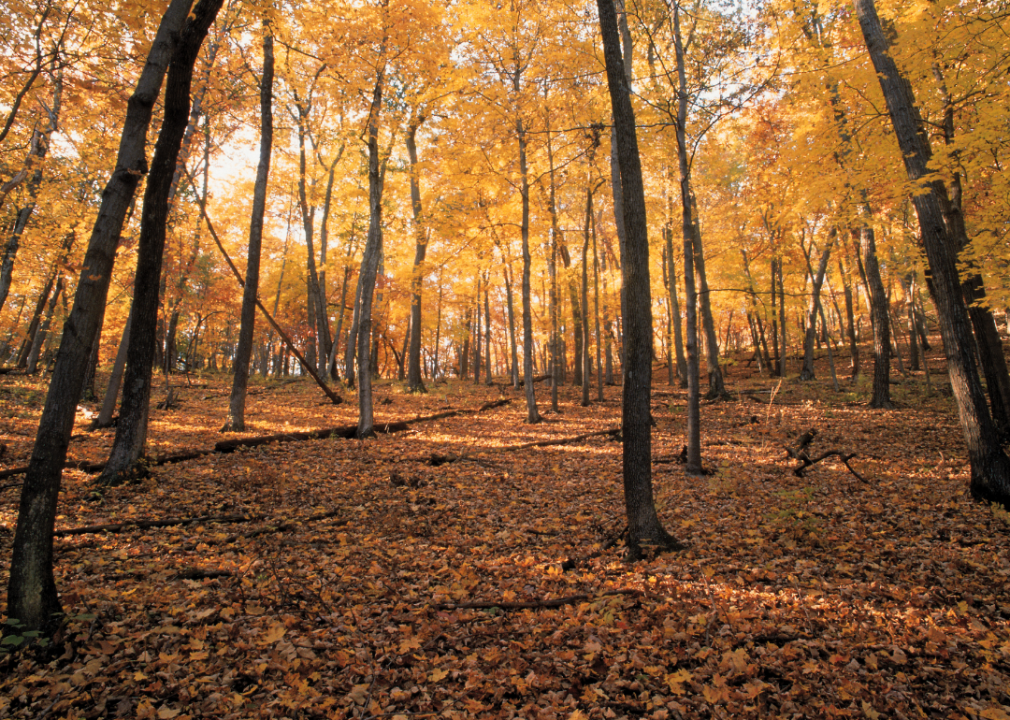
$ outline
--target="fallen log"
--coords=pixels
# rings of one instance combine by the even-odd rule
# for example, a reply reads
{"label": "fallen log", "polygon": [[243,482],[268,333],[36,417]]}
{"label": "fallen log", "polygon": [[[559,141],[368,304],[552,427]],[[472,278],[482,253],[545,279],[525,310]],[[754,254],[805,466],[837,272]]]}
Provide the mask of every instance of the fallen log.
{"label": "fallen log", "polygon": [[476,412],[478,413],[482,412],[509,404],[512,402],[512,399],[503,398],[498,400],[486,402],[479,407]]}
{"label": "fallen log", "polygon": [[[241,447],[255,447],[275,442],[293,442],[330,437],[353,438],[358,430],[356,424],[337,427],[248,438],[219,441],[212,450],[197,450],[147,459],[143,462],[149,467],[186,461],[198,458],[211,453],[230,453]],[[458,411],[448,411],[404,421],[398,421],[376,426],[375,431],[379,433],[389,433],[405,431],[411,424],[455,416]],[[107,464],[84,461],[69,461],[64,464],[64,469],[78,469],[90,474],[101,472]],[[27,473],[29,466],[21,466],[0,471],[0,479]],[[18,485],[12,484],[3,486],[0,490]]]}
{"label": "fallen log", "polygon": [[[213,451],[189,451],[181,453],[145,459],[143,463],[150,467],[186,461],[198,458],[208,454]],[[63,470],[76,469],[91,474],[103,471],[107,463],[101,462],[79,461],[69,461],[64,463]],[[0,471],[0,479],[16,475],[28,473],[28,466],[21,466]],[[8,485],[3,488],[12,487],[15,485]]]}
{"label": "fallen log", "polygon": [[[240,447],[256,447],[275,442],[290,442],[326,438],[339,438],[350,439],[356,437],[357,431],[357,424],[353,424],[306,431],[276,434],[249,438],[239,438],[221,441],[215,444],[214,452],[223,453],[233,452]],[[386,423],[375,423],[375,433],[387,433],[400,432],[409,428],[412,424],[455,416],[458,411],[448,411],[409,420]]]}
{"label": "fallen log", "polygon": [[543,447],[568,444],[575,442],[579,442],[592,437],[609,435],[617,437],[621,431],[621,427],[616,427],[605,430],[588,433],[576,436],[550,440],[539,441],[498,448],[500,450],[519,450],[537,447]]}
{"label": "fallen log", "polygon": [[261,515],[256,516],[240,515],[210,515],[187,518],[171,518],[154,520],[150,519],[146,520],[140,519],[114,523],[99,524],[74,528],[55,530],[53,534],[58,537],[103,533],[103,532],[118,533],[130,529],[147,529],[186,525],[200,523],[230,523],[251,522],[264,519],[269,516]]}

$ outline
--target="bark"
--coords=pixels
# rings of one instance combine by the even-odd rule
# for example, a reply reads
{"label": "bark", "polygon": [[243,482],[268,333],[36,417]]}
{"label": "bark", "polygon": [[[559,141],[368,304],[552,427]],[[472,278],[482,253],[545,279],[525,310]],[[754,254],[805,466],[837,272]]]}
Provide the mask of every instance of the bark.
{"label": "bark", "polygon": [[932,280],[931,286],[937,308],[953,393],[956,400],[971,466],[971,492],[975,497],[1008,505],[1010,501],[1010,460],[1002,450],[998,431],[990,415],[971,349],[971,328],[959,278],[954,250],[958,243],[951,237],[942,208],[950,203],[946,187],[929,169],[931,151],[910,85],[899,72],[893,60],[872,0],[853,0],[864,38],[878,77],[910,180],[921,186],[913,196]]}
{"label": "bark", "polygon": [[97,335],[123,221],[141,177],[146,173],[146,138],[151,116],[179,32],[184,26],[191,4],[190,0],[173,0],[165,12],[137,85],[127,104],[127,113],[114,171],[104,190],[102,200],[85,255],[72,309],[66,324],[21,495],[17,525],[11,557],[7,615],[20,621],[19,630],[54,630],[62,611],[53,574],[53,532],[61,477],[78,402],[84,382],[84,370]]}
{"label": "bark", "polygon": [[222,431],[240,432],[245,430],[244,414],[253,344],[264,220],[272,152],[273,130],[273,115],[272,111],[274,74],[273,33],[269,21],[263,20],[263,71],[260,83],[260,97],[261,127],[260,150],[252,205],[245,278],[238,342],[233,363],[233,381],[229,403],[229,412]]}
{"label": "bark", "polygon": [[371,334],[373,298],[383,242],[382,223],[382,211],[383,175],[380,168],[379,143],[380,118],[385,81],[385,48],[382,53],[383,59],[378,69],[368,118],[367,135],[370,219],[367,238],[363,254],[359,279],[360,292],[358,300],[357,355],[359,416],[358,427],[358,438],[374,437],[371,364],[372,360]]}
{"label": "bark", "polygon": [[610,0],[597,0],[618,152],[623,200],[623,216],[627,234],[626,253],[622,253],[622,277],[625,290],[625,380],[623,390],[622,415],[623,477],[628,530],[629,554],[638,555],[642,544],[653,544],[671,548],[679,546],[660,524],[653,499],[651,468],[651,415],[650,410],[652,343],[651,293],[649,279],[649,254],[644,193],[633,109],[621,56],[616,11]]}

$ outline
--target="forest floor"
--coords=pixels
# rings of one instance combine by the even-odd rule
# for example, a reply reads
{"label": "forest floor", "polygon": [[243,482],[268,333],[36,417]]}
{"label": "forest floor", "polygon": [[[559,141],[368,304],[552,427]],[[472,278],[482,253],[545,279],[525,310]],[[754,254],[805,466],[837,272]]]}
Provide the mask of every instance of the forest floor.
{"label": "forest floor", "polygon": [[[560,413],[552,413],[546,383],[536,386],[545,423],[526,426],[523,396],[510,388],[451,381],[412,397],[397,383],[381,382],[376,391],[376,424],[455,410],[457,414],[365,441],[332,439],[279,443],[155,467],[136,484],[100,490],[82,470],[65,471],[56,530],[85,529],[55,538],[56,578],[68,620],[49,655],[0,651],[0,717],[11,718],[510,718],[1009,718],[1010,709],[1010,513],[968,499],[965,449],[939,356],[932,357],[932,388],[922,374],[894,375],[895,410],[868,409],[866,383],[833,390],[826,364],[814,382],[762,377],[744,362],[730,363],[727,381],[735,400],[702,405],[704,478],[688,477],[676,460],[684,443],[685,391],[666,385],[666,368],[655,371],[654,483],[661,519],[687,549],[630,563],[624,557],[620,443],[605,432],[556,446],[517,446],[608,431],[620,422],[620,387],[605,387],[605,400],[582,409],[577,388],[561,387]],[[152,411],[152,455],[214,448],[225,416],[229,378],[208,375],[177,382],[178,408]],[[258,383],[247,404],[252,436],[354,423],[356,403],[331,406],[310,381]],[[44,397],[44,382],[30,377],[0,377],[0,469],[26,464]],[[5,592],[20,476],[0,479],[0,604]],[[86,431],[89,407],[81,407],[69,459],[104,461],[115,431]],[[835,455],[797,475],[785,449],[812,427],[819,431],[808,451],[855,453],[849,470]],[[479,412],[480,405],[501,398],[512,402]],[[146,526],[143,521],[187,521],[186,525]],[[434,466],[432,455],[458,459]]]}

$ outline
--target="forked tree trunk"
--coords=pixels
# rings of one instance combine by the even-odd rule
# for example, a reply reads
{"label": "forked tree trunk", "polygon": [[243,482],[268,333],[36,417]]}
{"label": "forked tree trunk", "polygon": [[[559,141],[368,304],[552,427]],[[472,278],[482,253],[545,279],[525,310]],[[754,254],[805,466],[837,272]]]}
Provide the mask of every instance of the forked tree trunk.
{"label": "forked tree trunk", "polygon": [[972,338],[970,321],[964,302],[954,249],[958,244],[949,234],[942,207],[950,202],[945,185],[930,171],[931,152],[910,84],[899,72],[889,53],[889,47],[872,0],[853,0],[864,38],[878,77],[902,154],[909,179],[920,184],[921,190],[913,195],[922,238],[932,277],[931,285],[939,317],[953,393],[956,400],[971,466],[971,491],[975,497],[1010,505],[1010,459],[1002,450],[999,433],[990,415],[971,348]]}
{"label": "forked tree trunk", "polygon": [[[191,6],[190,0],[173,0],[166,10],[133,95],[129,99],[115,170],[107,183],[82,266],[74,303],[66,324],[27,473],[23,482],[16,530],[11,555],[7,616],[20,622],[19,632],[38,630],[48,633],[58,626],[61,607],[53,573],[53,533],[61,478],[79,399],[85,379],[84,372],[98,331],[123,222],[141,176],[146,169],[146,138],[150,120],[170,58]],[[201,8],[218,5],[209,0],[197,6],[203,16],[209,14]]]}

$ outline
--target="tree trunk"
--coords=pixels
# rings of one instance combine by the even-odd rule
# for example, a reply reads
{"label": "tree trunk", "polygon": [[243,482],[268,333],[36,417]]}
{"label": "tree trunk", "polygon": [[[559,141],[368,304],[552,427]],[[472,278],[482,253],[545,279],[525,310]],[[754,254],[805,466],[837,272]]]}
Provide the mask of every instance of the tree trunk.
{"label": "tree trunk", "polygon": [[[523,364],[524,388],[527,407],[526,422],[532,424],[540,422],[541,418],[537,409],[533,377],[534,377],[533,364],[534,358],[530,278],[531,260],[529,245],[529,184],[526,153],[527,139],[522,118],[516,118],[516,131],[519,149],[520,188],[522,204],[521,235],[523,264],[522,279],[523,344],[524,352]],[[518,94],[520,78],[518,69],[514,77],[514,89]]]}
{"label": "tree trunk", "polygon": [[[146,138],[151,116],[179,32],[185,26],[191,0],[173,0],[165,12],[136,88],[127,105],[127,114],[114,171],[106,186],[83,263],[72,310],[66,322],[28,470],[22,487],[17,526],[11,556],[7,616],[20,621],[19,631],[52,631],[58,625],[61,608],[53,574],[53,532],[61,477],[84,379],[84,370],[94,344],[108,290],[122,224],[138,184],[146,169]],[[200,4],[213,5],[213,0]]]}
{"label": "tree trunk", "polygon": [[422,288],[428,237],[424,225],[419,183],[418,160],[416,144],[416,132],[425,119],[424,113],[417,113],[412,119],[406,135],[406,145],[408,153],[410,173],[410,190],[415,243],[415,253],[410,285],[411,296],[410,335],[408,357],[407,385],[410,392],[426,392],[421,373]]}
{"label": "tree trunk", "polygon": [[823,251],[816,274],[812,276],[812,283],[811,296],[807,316],[807,326],[804,341],[804,360],[799,380],[811,380],[815,378],[814,363],[814,344],[816,336],[816,327],[817,313],[820,306],[820,293],[823,283],[835,235],[833,230]]}
{"label": "tree trunk", "polygon": [[42,347],[45,342],[57,302],[64,288],[64,277],[60,274],[57,281],[56,286],[48,305],[45,316],[36,333],[33,339],[30,351],[26,359],[26,373],[33,376],[37,371],[37,367]]}
{"label": "tree trunk", "polygon": [[149,405],[155,357],[161,277],[169,208],[169,197],[184,134],[189,121],[191,83],[194,64],[201,45],[221,3],[217,0],[190,19],[171,60],[166,83],[163,122],[156,145],[144,198],[137,255],[130,341],[127,349],[120,417],[109,459],[97,482],[106,485],[121,482],[140,457],[146,443]]}
{"label": "tree trunk", "polygon": [[[370,219],[366,244],[364,249],[359,278],[360,291],[358,301],[357,356],[359,416],[357,435],[361,438],[374,437],[371,369],[372,357],[371,339],[373,298],[383,242],[382,223],[382,208],[383,176],[380,169],[379,146],[378,140],[386,66],[383,58],[377,73],[368,119],[367,132]],[[382,57],[386,57],[384,45]]]}
{"label": "tree trunk", "polygon": [[485,358],[484,362],[485,374],[485,385],[490,386],[493,384],[493,375],[491,361],[491,320],[489,300],[489,272],[485,271],[483,280],[484,290],[484,342]]}
{"label": "tree trunk", "polygon": [[255,183],[250,226],[244,289],[238,343],[233,364],[233,382],[230,396],[228,416],[221,432],[240,432],[245,430],[244,413],[255,327],[255,316],[258,293],[261,251],[267,193],[272,151],[273,127],[272,107],[274,75],[273,33],[269,20],[263,19],[263,73],[260,85],[261,134],[260,153]]}
{"label": "tree trunk", "polygon": [[998,431],[990,415],[971,349],[971,328],[962,292],[954,250],[957,244],[951,236],[941,208],[950,202],[946,188],[929,168],[931,152],[910,84],[900,74],[893,60],[872,0],[853,0],[864,38],[878,77],[902,154],[909,179],[921,187],[913,196],[932,279],[931,285],[938,312],[951,381],[971,464],[971,492],[975,497],[1007,505],[1010,501],[1010,460],[1002,450]]}
{"label": "tree trunk", "polygon": [[624,494],[628,524],[628,549],[632,556],[639,555],[642,544],[654,544],[669,548],[680,547],[659,522],[653,496],[651,474],[651,421],[650,402],[651,390],[652,322],[647,229],[642,175],[630,91],[623,68],[615,7],[610,0],[597,0],[618,150],[627,253],[622,253],[622,278],[626,293],[625,320],[625,365],[622,412]]}
{"label": "tree trunk", "polygon": [[511,381],[514,389],[519,389],[520,385],[518,366],[518,354],[515,328],[514,305],[511,277],[511,265],[505,260],[503,271],[506,289],[508,318],[509,327],[510,363]]}
{"label": "tree trunk", "polygon": [[860,242],[863,264],[870,293],[874,339],[874,374],[872,395],[870,406],[876,408],[893,408],[889,393],[890,375],[890,325],[888,315],[888,301],[880,275],[877,261],[874,230],[865,224],[860,231]]}

